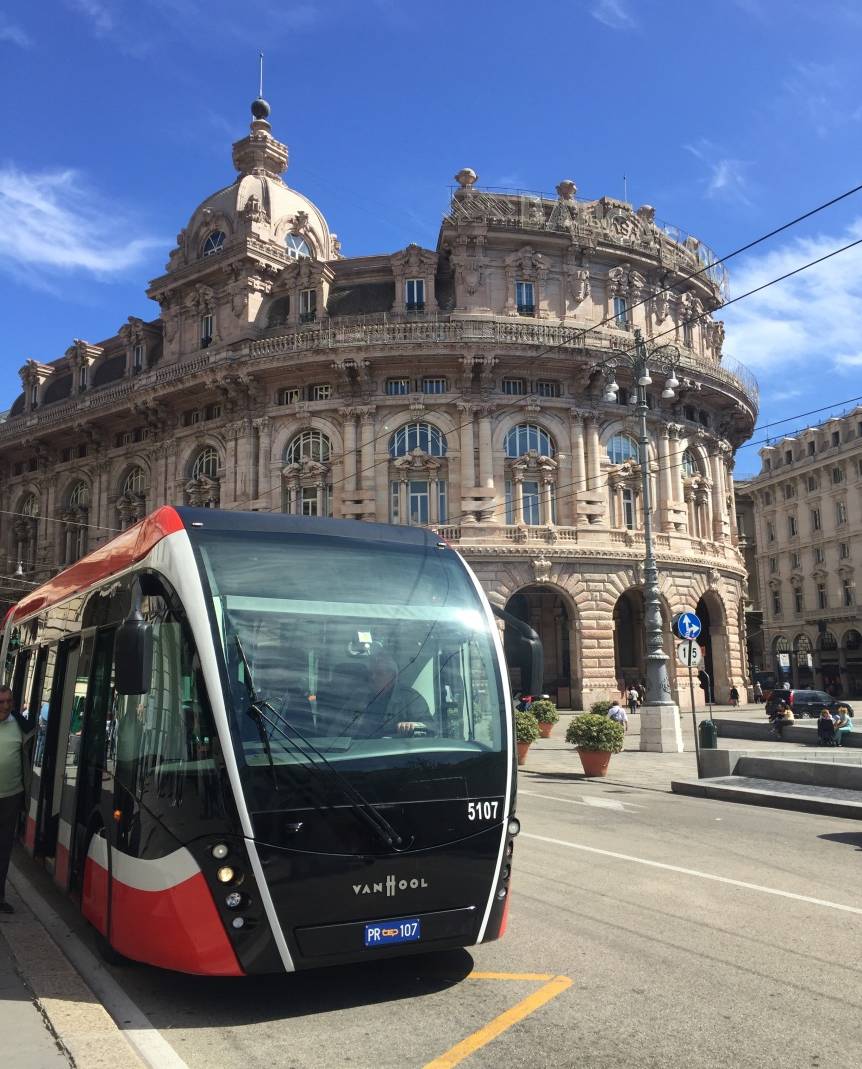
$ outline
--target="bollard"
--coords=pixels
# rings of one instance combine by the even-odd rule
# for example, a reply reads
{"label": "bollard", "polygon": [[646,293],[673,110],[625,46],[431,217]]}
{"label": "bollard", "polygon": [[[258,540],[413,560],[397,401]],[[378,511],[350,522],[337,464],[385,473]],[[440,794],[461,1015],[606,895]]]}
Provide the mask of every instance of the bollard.
{"label": "bollard", "polygon": [[716,723],[711,719],[701,721],[698,727],[700,749],[716,749],[718,733]]}

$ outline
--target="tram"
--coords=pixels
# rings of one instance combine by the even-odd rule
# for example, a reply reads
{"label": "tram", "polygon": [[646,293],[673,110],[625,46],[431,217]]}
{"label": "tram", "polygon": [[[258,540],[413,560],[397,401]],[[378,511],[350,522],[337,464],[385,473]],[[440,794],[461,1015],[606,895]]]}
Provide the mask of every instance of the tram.
{"label": "tram", "polygon": [[54,882],[78,902],[104,954],[194,974],[225,975],[277,972],[477,944],[500,938],[506,927],[514,839],[516,772],[510,696],[503,647],[493,613],[507,617],[507,643],[541,687],[541,648],[532,630],[491,607],[465,560],[431,530],[342,520],[164,506],[21,599],[3,621],[1,673],[35,731],[24,844],[52,870]]}

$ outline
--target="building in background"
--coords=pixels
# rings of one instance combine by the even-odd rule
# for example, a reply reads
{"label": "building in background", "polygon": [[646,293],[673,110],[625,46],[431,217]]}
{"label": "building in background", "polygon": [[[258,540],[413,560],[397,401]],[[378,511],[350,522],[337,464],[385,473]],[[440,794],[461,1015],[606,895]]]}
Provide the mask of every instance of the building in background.
{"label": "building in background", "polygon": [[[749,372],[722,354],[723,326],[710,315],[724,299],[726,278],[707,248],[693,237],[656,221],[654,210],[611,199],[579,201],[572,181],[560,181],[553,197],[482,191],[472,170],[461,170],[434,250],[411,244],[387,254],[346,258],[320,209],[283,182],[288,148],[273,137],[266,102],[255,101],[250,134],[232,147],[236,179],[194,208],[163,273],[148,289],[161,314],[149,322],[130,316],[114,336],[93,343],[76,338],[58,360],[28,360],[21,370],[23,388],[0,432],[0,575],[43,579],[164,502],[430,525],[459,548],[487,588],[541,633],[546,649],[546,688],[562,705],[580,707],[643,677],[643,511],[631,383],[620,373],[616,403],[607,402],[601,363],[612,349],[631,347],[635,327],[650,341],[679,347],[676,396],[663,401],[661,380],[650,386],[650,475],[668,651],[672,614],[695,608],[705,621],[704,646],[718,701],[745,684],[745,570],[737,539],[732,476],[734,451],[751,434],[757,410],[757,386]],[[16,585],[1,579],[0,597],[14,598]]]}
{"label": "building in background", "polygon": [[760,604],[763,611],[764,667],[795,687],[813,686],[851,697],[862,697],[862,622],[857,601],[855,564],[862,559],[862,406],[844,415],[797,432],[761,450],[762,468],[758,476],[748,482],[737,503],[748,500],[755,525],[756,559]]}
{"label": "building in background", "polygon": [[764,621],[759,582],[757,546],[755,532],[755,501],[750,489],[750,480],[736,479],[734,483],[738,540],[738,547],[743,557],[748,577],[745,601],[745,621],[748,675],[753,684],[755,676],[771,671],[772,657],[767,655],[764,640]]}

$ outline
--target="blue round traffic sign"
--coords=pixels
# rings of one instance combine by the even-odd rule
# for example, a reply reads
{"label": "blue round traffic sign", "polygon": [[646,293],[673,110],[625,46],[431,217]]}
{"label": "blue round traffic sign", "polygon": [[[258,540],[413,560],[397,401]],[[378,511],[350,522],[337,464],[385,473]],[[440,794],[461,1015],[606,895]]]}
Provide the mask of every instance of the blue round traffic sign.
{"label": "blue round traffic sign", "polygon": [[688,611],[680,614],[674,619],[674,626],[677,634],[682,640],[694,641],[700,636],[702,629],[702,625],[698,616],[694,612]]}

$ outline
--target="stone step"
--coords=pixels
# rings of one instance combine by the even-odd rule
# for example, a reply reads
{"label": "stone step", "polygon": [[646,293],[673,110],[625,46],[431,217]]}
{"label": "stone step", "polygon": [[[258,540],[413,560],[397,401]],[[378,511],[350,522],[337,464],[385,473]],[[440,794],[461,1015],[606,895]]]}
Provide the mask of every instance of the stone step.
{"label": "stone step", "polygon": [[672,781],[671,790],[676,793],[746,804],[808,812],[847,818],[862,820],[862,790],[806,784],[742,775],[731,775],[706,779]]}

